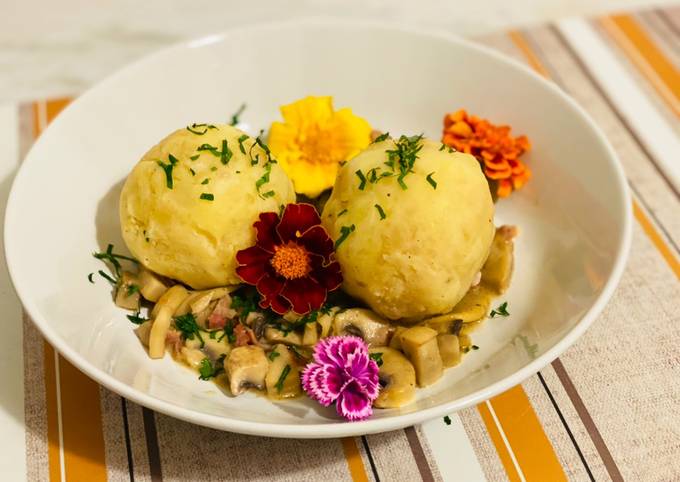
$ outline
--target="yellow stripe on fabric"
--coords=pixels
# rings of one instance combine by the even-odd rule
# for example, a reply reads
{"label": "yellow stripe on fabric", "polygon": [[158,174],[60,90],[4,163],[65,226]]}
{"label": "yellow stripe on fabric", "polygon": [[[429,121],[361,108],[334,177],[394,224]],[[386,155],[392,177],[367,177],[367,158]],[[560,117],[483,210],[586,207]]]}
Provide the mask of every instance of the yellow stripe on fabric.
{"label": "yellow stripe on fabric", "polygon": [[[90,482],[107,481],[104,443],[99,386],[64,359],[58,356],[49,344],[45,342],[44,357],[47,420],[48,430],[48,457],[50,481],[61,481],[64,473],[66,480],[86,480]],[[67,97],[50,101],[33,103],[33,118],[34,133],[37,137],[71,100]]]}
{"label": "yellow stripe on fabric", "polygon": [[645,233],[652,242],[675,274],[678,279],[680,279],[680,262],[666,243],[660,234],[657,232],[652,223],[636,201],[633,201],[633,212],[635,217]]}
{"label": "yellow stripe on fabric", "polygon": [[632,17],[628,15],[616,15],[600,19],[600,23],[605,30],[653,86],[675,114],[680,117],[680,74],[673,64],[645,31],[643,27]]}
{"label": "yellow stripe on fabric", "polygon": [[523,54],[525,56],[528,63],[537,73],[546,78],[549,78],[549,72],[531,48],[521,32],[517,31],[511,31],[507,33],[515,45]]}
{"label": "yellow stripe on fabric", "polygon": [[341,439],[341,441],[344,453],[353,482],[368,482],[368,478],[366,472],[364,464],[357,446],[355,438],[349,437]]}

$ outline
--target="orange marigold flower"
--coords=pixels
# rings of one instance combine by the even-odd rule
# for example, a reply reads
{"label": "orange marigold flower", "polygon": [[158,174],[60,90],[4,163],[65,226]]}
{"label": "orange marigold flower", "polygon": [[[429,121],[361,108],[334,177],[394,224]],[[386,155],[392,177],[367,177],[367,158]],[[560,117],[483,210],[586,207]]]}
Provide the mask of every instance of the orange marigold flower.
{"label": "orange marigold flower", "polygon": [[487,120],[469,114],[462,109],[455,112],[446,114],[443,121],[443,130],[442,143],[457,150],[474,155],[482,165],[485,176],[497,184],[497,197],[507,197],[515,190],[520,189],[531,177],[531,170],[518,158],[532,147],[527,136],[511,137],[511,127],[506,125],[495,125]]}

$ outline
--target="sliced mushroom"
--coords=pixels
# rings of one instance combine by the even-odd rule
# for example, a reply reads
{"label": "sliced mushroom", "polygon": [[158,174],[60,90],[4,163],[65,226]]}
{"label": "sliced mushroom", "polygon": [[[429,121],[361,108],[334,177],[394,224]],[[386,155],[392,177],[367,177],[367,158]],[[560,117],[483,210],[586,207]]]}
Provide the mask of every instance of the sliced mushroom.
{"label": "sliced mushroom", "polygon": [[392,326],[371,310],[359,308],[351,308],[334,315],[333,330],[336,335],[355,335],[361,337],[370,346],[387,346],[394,330]]}
{"label": "sliced mushroom", "polygon": [[312,346],[316,344],[319,338],[318,326],[316,322],[311,322],[306,324],[304,330],[302,340],[302,344],[306,346]]}
{"label": "sliced mushroom", "polygon": [[261,347],[253,345],[245,345],[233,349],[224,363],[225,369],[229,382],[231,392],[235,396],[242,394],[246,389],[251,387],[259,389],[264,389],[265,378],[268,368],[268,361],[264,351]]}
{"label": "sliced mushroom", "polygon": [[160,298],[169,288],[169,283],[159,276],[143,267],[139,271],[138,277],[141,295],[147,300],[156,303]]}
{"label": "sliced mushroom", "polygon": [[292,331],[286,331],[280,330],[271,326],[267,326],[264,332],[266,340],[270,343],[282,343],[288,345],[302,346],[302,338],[300,334],[296,332]]}
{"label": "sliced mushroom", "polygon": [[513,226],[501,226],[496,229],[489,256],[482,269],[482,283],[486,285],[498,295],[504,293],[508,288],[512,274],[514,261],[514,244],[513,240],[517,233],[517,228]]}
{"label": "sliced mushroom", "polygon": [[332,327],[332,323],[336,315],[340,309],[339,307],[333,307],[326,313],[322,313],[317,319],[317,323],[320,327],[319,338],[324,338],[328,336]]}
{"label": "sliced mushroom", "polygon": [[139,282],[135,276],[131,273],[126,271],[122,273],[116,292],[115,304],[122,308],[135,311],[139,310],[140,303]]}
{"label": "sliced mushroom", "polygon": [[200,367],[202,361],[205,357],[205,354],[200,350],[194,348],[190,348],[185,346],[181,348],[180,354],[183,360],[186,364],[192,368],[196,369]]}
{"label": "sliced mushroom", "polygon": [[180,285],[174,285],[164,293],[156,305],[160,305],[156,316],[153,321],[149,342],[149,354],[151,358],[160,358],[164,355],[166,336],[171,324],[172,316],[179,305],[188,295],[187,289]]}
{"label": "sliced mushroom", "polygon": [[476,322],[485,319],[489,311],[490,305],[494,294],[482,281],[482,283],[470,289],[468,292],[454,308],[451,312],[425,320],[424,324],[434,329],[439,333],[450,333],[452,332],[457,320],[467,323]]}
{"label": "sliced mushroom", "polygon": [[407,328],[400,326],[396,326],[394,332],[390,341],[389,346],[390,347],[396,350],[400,350],[402,349],[400,336]]}
{"label": "sliced mushroom", "polygon": [[301,394],[300,375],[300,370],[297,363],[296,357],[286,345],[281,344],[277,344],[269,355],[270,361],[265,380],[268,397],[272,399],[283,399],[296,397]]}
{"label": "sliced mushroom", "polygon": [[192,313],[196,314],[201,312],[207,308],[213,300],[217,300],[229,294],[227,288],[219,288],[201,292],[201,295],[197,297],[192,301],[190,305]]}
{"label": "sliced mushroom", "polygon": [[437,336],[437,342],[440,354],[444,367],[451,367],[460,363],[461,359],[461,354],[458,336],[451,334],[441,334]]}
{"label": "sliced mushroom", "polygon": [[374,347],[369,349],[371,354],[380,353],[382,362],[379,368],[379,380],[382,387],[377,398],[374,402],[374,405],[379,408],[398,408],[411,402],[415,395],[416,375],[414,367],[408,359],[399,351],[388,347]]}
{"label": "sliced mushroom", "polygon": [[205,346],[204,344],[203,350],[207,356],[213,360],[217,360],[221,355],[228,355],[231,350],[231,346],[229,345],[227,337],[225,335],[220,341],[216,338],[211,338],[208,336],[204,336]]}
{"label": "sliced mushroom", "polygon": [[141,324],[134,330],[137,336],[144,346],[149,346],[149,340],[152,324],[152,323],[149,319]]}
{"label": "sliced mushroom", "polygon": [[423,326],[418,326],[407,329],[400,336],[403,351],[412,363],[415,369],[417,382],[419,386],[423,387],[431,384],[438,380],[443,374],[443,363],[439,352],[437,340],[437,332],[430,328]]}

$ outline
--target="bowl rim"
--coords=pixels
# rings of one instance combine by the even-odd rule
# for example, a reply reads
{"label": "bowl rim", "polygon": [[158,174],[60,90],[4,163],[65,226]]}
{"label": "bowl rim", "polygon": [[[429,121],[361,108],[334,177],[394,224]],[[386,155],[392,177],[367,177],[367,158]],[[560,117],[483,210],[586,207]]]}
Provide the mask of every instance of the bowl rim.
{"label": "bowl rim", "polygon": [[30,296],[30,287],[20,285],[20,266],[15,263],[13,254],[19,241],[11,235],[14,213],[21,209],[17,201],[19,188],[28,166],[33,161],[32,152],[44,139],[38,138],[22,163],[12,184],[5,211],[4,234],[5,256],[12,284],[26,312],[34,324],[58,353],[93,380],[110,390],[140,405],[188,422],[212,428],[245,434],[284,438],[330,438],[362,435],[400,429],[464,409],[484,401],[517,385],[549,364],[577,340],[588,328],[602,311],[620,281],[629,255],[632,239],[632,199],[622,166],[613,148],[602,131],[579,104],[558,87],[537,74],[527,66],[492,49],[437,28],[433,29],[396,22],[349,19],[320,16],[308,16],[294,19],[248,23],[221,32],[177,43],[146,56],[127,65],[85,91],[66,110],[141,65],[174,52],[221,42],[236,32],[244,30],[265,30],[286,27],[320,26],[387,30],[404,34],[441,39],[476,52],[530,77],[559,97],[594,133],[606,153],[605,160],[614,175],[612,179],[621,196],[623,213],[622,235],[616,248],[616,257],[611,273],[600,294],[575,326],[550,349],[517,371],[482,389],[460,398],[415,412],[349,423],[343,421],[308,424],[283,424],[249,421],[198,412],[163,400],[141,392],[91,364],[80,354],[69,346],[52,328]]}

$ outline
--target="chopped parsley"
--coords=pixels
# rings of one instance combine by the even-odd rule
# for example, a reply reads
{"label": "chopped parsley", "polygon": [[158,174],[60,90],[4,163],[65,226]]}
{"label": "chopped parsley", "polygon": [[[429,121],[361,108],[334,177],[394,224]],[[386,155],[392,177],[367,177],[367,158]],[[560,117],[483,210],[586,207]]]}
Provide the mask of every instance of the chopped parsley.
{"label": "chopped parsley", "polygon": [[479,350],[479,346],[475,345],[471,345],[471,349],[474,350]]}
{"label": "chopped parsley", "polygon": [[162,168],[165,174],[166,180],[166,185],[168,189],[173,189],[173,179],[172,174],[174,166],[180,161],[171,154],[168,155],[169,161],[169,165],[161,161],[157,161],[158,165]]}
{"label": "chopped parsley", "polygon": [[189,168],[189,171],[193,177],[194,175],[195,177],[196,173],[192,168]]}
{"label": "chopped parsley", "polygon": [[341,233],[339,238],[335,241],[335,249],[336,249],[348,238],[351,233],[355,231],[356,228],[354,224],[353,224],[349,226],[342,226],[340,229]]}
{"label": "chopped parsley", "polygon": [[389,136],[389,132],[386,132],[376,137],[373,143],[377,143],[385,141]]}
{"label": "chopped parsley", "polygon": [[287,364],[284,368],[278,380],[275,385],[275,387],[278,393],[282,392],[284,382],[289,373],[291,369],[290,365]]}
{"label": "chopped parsley", "polygon": [[233,125],[237,125],[240,121],[240,117],[246,108],[246,104],[244,102],[239,108],[231,117],[230,125],[235,126]]}
{"label": "chopped parsley", "polygon": [[379,352],[375,353],[372,353],[369,355],[370,359],[374,360],[378,366],[378,367],[382,366],[383,362],[382,357],[383,353]]}
{"label": "chopped parsley", "polygon": [[229,149],[228,144],[226,139],[222,139],[222,146],[221,144],[222,149],[220,153],[220,158],[221,162],[223,165],[227,165],[232,157],[233,156],[233,152]]}
{"label": "chopped parsley", "polygon": [[94,280],[93,279],[94,273],[90,273],[87,277],[89,282],[93,284],[94,284]]}
{"label": "chopped parsley", "polygon": [[216,126],[209,124],[197,124],[195,123],[190,126],[187,126],[186,129],[194,134],[198,135],[202,135],[206,134],[209,129],[217,129]]}
{"label": "chopped parsley", "polygon": [[387,150],[388,159],[385,163],[393,173],[398,174],[398,183],[404,191],[408,188],[403,179],[409,174],[413,172],[413,167],[423,146],[421,142],[423,135],[409,137],[402,135],[396,143],[395,149]]}
{"label": "chopped parsley", "polygon": [[195,154],[197,155],[190,156],[190,160],[194,161],[197,160],[200,156],[200,154]]}
{"label": "chopped parsley", "polygon": [[428,174],[426,178],[427,182],[436,190],[437,186],[437,182],[432,177],[435,172],[432,172]]}
{"label": "chopped parsley", "polygon": [[113,285],[114,287],[118,285],[118,281],[110,276],[108,274],[101,270],[98,270],[98,274],[103,278]]}
{"label": "chopped parsley", "polygon": [[275,191],[271,190],[262,194],[261,197],[264,199],[271,197],[272,197],[275,195]]}
{"label": "chopped parsley", "polygon": [[273,360],[279,356],[281,355],[276,351],[272,351],[268,356],[269,360],[273,361]]}
{"label": "chopped parsley", "polygon": [[128,297],[140,291],[140,287],[136,284],[129,284],[127,287],[126,294]]}
{"label": "chopped parsley", "polygon": [[265,173],[255,182],[255,186],[259,196],[263,199],[267,197],[271,197],[275,193],[273,191],[269,191],[265,193],[261,193],[261,187],[270,181],[271,166],[270,162],[265,165]]}
{"label": "chopped parsley", "polygon": [[443,420],[446,425],[451,425],[452,421],[450,417],[448,415],[443,417]]}
{"label": "chopped parsley", "polygon": [[224,371],[223,365],[223,361],[226,355],[221,355],[216,361],[214,366],[210,359],[206,357],[201,362],[199,369],[199,379],[204,380],[208,380],[215,377]]}
{"label": "chopped parsley", "polygon": [[490,317],[493,318],[498,315],[501,316],[506,317],[510,315],[510,314],[507,310],[508,302],[506,301],[501,304],[498,308],[494,309],[490,312]]}
{"label": "chopped parsley", "polygon": [[259,155],[256,155],[256,159],[253,159],[252,154],[253,149],[256,145],[260,147],[265,153],[267,157],[267,162],[271,162],[276,163],[276,160],[271,158],[271,152],[268,146],[260,139],[264,132],[265,131],[261,130],[259,134],[255,139],[255,142],[251,146],[249,152],[251,160],[251,165],[257,164],[259,160]]}
{"label": "chopped parsley", "polygon": [[258,305],[255,296],[246,296],[232,295],[231,308],[238,312],[240,320],[245,320],[250,313],[257,311]]}
{"label": "chopped parsley", "polygon": [[213,172],[217,171],[217,167],[216,166],[212,166],[210,170]]}
{"label": "chopped parsley", "polygon": [[360,180],[359,190],[364,190],[365,186],[367,181],[365,176],[364,175],[361,170],[358,170],[354,173],[357,175]]}
{"label": "chopped parsley", "polygon": [[242,154],[246,154],[245,148],[243,144],[245,140],[247,140],[249,136],[246,134],[242,134],[238,139],[239,148]]}
{"label": "chopped parsley", "polygon": [[200,183],[203,185],[205,185],[209,183],[210,180],[211,179],[207,178],[205,179]]}
{"label": "chopped parsley", "polygon": [[338,218],[347,213],[348,211],[348,209],[343,209],[337,216]]}
{"label": "chopped parsley", "polygon": [[[112,283],[117,283],[117,281],[121,275],[121,265],[120,260],[129,261],[138,264],[136,259],[123,255],[117,254],[113,252],[114,247],[112,244],[108,244],[106,251],[92,254],[97,259],[110,263],[113,267],[113,271],[115,274],[116,280],[100,270],[99,274]],[[87,279],[91,279],[89,275]]]}
{"label": "chopped parsley", "polygon": [[202,200],[213,201],[214,199],[214,195],[210,193],[203,193],[200,195],[200,199]]}
{"label": "chopped parsley", "polygon": [[192,313],[190,313],[179,316],[174,319],[175,326],[181,333],[182,338],[186,340],[193,340],[195,336],[200,342],[200,346],[202,349],[205,343],[200,332],[200,328],[197,323],[195,317]]}
{"label": "chopped parsley", "polygon": [[442,151],[446,148],[446,145],[443,143],[441,143],[441,147],[437,150]]}
{"label": "chopped parsley", "polygon": [[379,204],[376,204],[374,205],[378,212],[380,216],[380,219],[383,220],[386,218],[386,215],[383,209]]}
{"label": "chopped parsley", "polygon": [[148,319],[141,316],[139,311],[137,311],[137,312],[131,315],[126,315],[127,319],[131,322],[135,324],[140,325],[145,322],[149,320]]}

